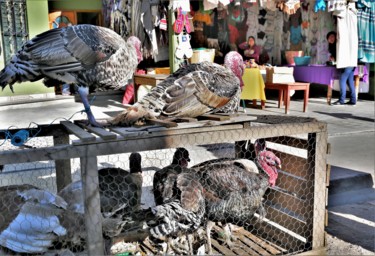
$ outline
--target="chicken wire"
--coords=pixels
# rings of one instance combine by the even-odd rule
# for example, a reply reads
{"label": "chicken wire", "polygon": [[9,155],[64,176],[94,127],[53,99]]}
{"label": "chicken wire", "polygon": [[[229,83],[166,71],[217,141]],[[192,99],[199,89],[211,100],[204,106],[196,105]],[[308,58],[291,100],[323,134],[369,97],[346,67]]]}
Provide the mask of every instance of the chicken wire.
{"label": "chicken wire", "polygon": [[[209,253],[206,228],[209,222],[209,218],[206,212],[192,216],[186,213],[166,199],[164,203],[169,205],[164,212],[155,214],[156,207],[153,184],[155,173],[160,172],[171,164],[177,147],[154,149],[165,145],[166,138],[161,138],[164,142],[148,151],[142,140],[133,140],[142,159],[141,187],[137,187],[135,181],[129,185],[129,157],[133,151],[127,149],[127,153],[118,153],[119,149],[114,150],[116,154],[94,155],[88,149],[86,155],[69,158],[71,169],[71,181],[76,184],[71,191],[78,191],[78,205],[65,198],[66,203],[56,203],[57,194],[64,196],[57,190],[55,161],[50,160],[22,163],[6,163],[0,175],[1,202],[0,223],[0,249],[6,254],[15,254],[24,252],[37,253],[28,244],[35,243],[35,234],[30,233],[21,239],[16,235],[23,232],[21,227],[25,227],[30,232],[31,227],[40,226],[38,232],[50,231],[40,252],[62,254],[68,250],[77,255],[87,254],[102,241],[105,254],[112,255],[121,253],[146,254],[172,253],[177,254],[205,254]],[[320,171],[325,170],[326,142],[324,129],[296,134],[300,129],[299,123],[278,128],[272,127],[277,136],[265,137],[267,150],[271,151],[282,161],[275,187],[269,187],[262,197],[263,214],[262,210],[256,211],[252,217],[240,221],[236,220],[236,225],[225,225],[234,221],[219,220],[210,232],[212,253],[227,255],[246,254],[257,255],[294,254],[322,246],[320,237],[324,232],[324,220],[325,194],[317,192],[318,186],[325,188],[326,175]],[[256,129],[244,140],[236,140],[240,131],[228,129],[220,132],[191,133],[187,136],[174,136],[172,145],[185,148],[189,153],[188,168],[209,160],[229,158],[242,158],[255,161],[257,152],[254,143],[264,133]],[[18,218],[16,226],[14,221],[16,217],[14,211],[25,201],[34,206],[41,203],[41,198],[28,201],[26,192],[35,187],[24,187],[26,183],[47,192],[42,195],[50,200],[48,206],[52,208],[45,212],[45,207],[37,207],[32,216]],[[99,170],[99,189],[101,198],[96,208],[89,208],[85,215],[84,186],[96,183],[97,172],[89,169],[93,166],[100,170],[106,169],[121,170],[110,175],[109,179],[101,179]],[[38,137],[27,142],[31,148],[54,148],[52,137]],[[199,178],[187,176],[188,183],[184,185],[189,190],[204,189],[211,182],[196,184]],[[14,239],[23,241],[15,247],[10,246],[8,236],[4,233],[13,223]],[[0,165],[4,152],[33,150],[28,147],[23,149],[15,148],[4,141],[0,155]],[[87,236],[87,218],[92,222],[89,230],[103,234],[99,237]],[[53,230],[57,216],[64,232]],[[242,193],[251,193],[244,187],[236,189]],[[173,184],[175,190],[180,190],[175,179]],[[44,215],[44,222],[37,218],[38,214]],[[89,167],[86,173],[80,173],[84,167]],[[78,139],[70,135],[70,143]],[[158,226],[164,236],[157,235]],[[179,214],[171,215],[171,210],[176,210]],[[194,203],[192,199],[187,201],[190,205]],[[108,143],[108,152],[113,151]],[[178,204],[181,195],[177,193]],[[229,233],[232,240],[226,239]],[[179,231],[167,233],[173,229]],[[82,176],[84,185],[80,183]],[[104,193],[106,198],[102,199]]]}

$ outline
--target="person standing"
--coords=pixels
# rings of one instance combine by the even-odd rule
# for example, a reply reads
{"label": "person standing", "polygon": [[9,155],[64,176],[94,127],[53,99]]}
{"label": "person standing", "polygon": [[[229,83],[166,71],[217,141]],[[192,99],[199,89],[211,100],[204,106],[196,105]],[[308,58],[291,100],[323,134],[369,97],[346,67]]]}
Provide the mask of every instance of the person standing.
{"label": "person standing", "polygon": [[[338,70],[342,71],[341,72],[339,81],[340,89],[340,95],[339,99],[331,104],[333,106],[348,105],[352,105],[352,106],[356,105],[356,97],[354,83],[354,73],[355,67],[346,67]],[[337,44],[336,36],[336,32],[332,31],[327,34],[328,48],[330,55],[328,63],[335,64],[336,62],[336,42]],[[349,85],[350,95],[350,101],[346,103],[345,102],[346,96],[346,92],[347,84]]]}
{"label": "person standing", "polygon": [[[333,106],[346,105],[356,106],[357,100],[354,82],[354,72],[357,65],[358,55],[357,15],[357,11],[354,2],[350,2],[344,6],[337,9],[332,9],[334,15],[337,16],[337,24],[336,47],[337,51],[336,58],[336,66],[341,72],[339,81],[340,87],[340,96],[338,100],[332,104]],[[346,103],[346,91],[347,83],[349,86],[350,96],[350,100]]]}

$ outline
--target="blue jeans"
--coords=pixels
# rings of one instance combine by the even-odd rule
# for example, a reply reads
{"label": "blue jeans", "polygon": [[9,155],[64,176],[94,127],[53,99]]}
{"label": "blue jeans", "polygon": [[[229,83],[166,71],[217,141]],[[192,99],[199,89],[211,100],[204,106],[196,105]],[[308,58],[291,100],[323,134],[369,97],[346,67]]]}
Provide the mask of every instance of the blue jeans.
{"label": "blue jeans", "polygon": [[339,99],[340,103],[345,103],[346,96],[346,92],[347,84],[349,85],[350,97],[350,102],[355,103],[356,103],[356,94],[354,84],[354,73],[355,67],[347,67],[343,69],[342,70],[342,74],[341,74],[339,82],[340,86],[340,97]]}

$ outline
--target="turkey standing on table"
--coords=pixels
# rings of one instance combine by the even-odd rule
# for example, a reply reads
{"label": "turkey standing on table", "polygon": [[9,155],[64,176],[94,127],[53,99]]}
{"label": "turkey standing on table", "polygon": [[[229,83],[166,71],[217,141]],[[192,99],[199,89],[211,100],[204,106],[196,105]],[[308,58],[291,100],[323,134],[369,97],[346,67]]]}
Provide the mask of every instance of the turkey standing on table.
{"label": "turkey standing on table", "polygon": [[203,114],[219,112],[232,113],[238,111],[241,91],[243,84],[242,77],[244,69],[242,56],[236,52],[232,51],[226,55],[224,63],[225,67],[214,63],[204,62],[195,64],[191,64],[180,67],[177,71],[169,76],[163,81],[156,86],[138,102],[114,118],[111,123],[115,125],[131,125],[145,119],[153,119],[161,116],[184,117],[196,117]]}
{"label": "turkey standing on table", "polygon": [[62,28],[52,29],[38,35],[25,43],[17,53],[0,73],[0,86],[4,89],[8,84],[13,92],[13,84],[17,82],[34,81],[44,78],[44,82],[47,87],[52,87],[59,83],[75,84],[84,105],[90,124],[96,126],[100,126],[95,119],[90,109],[90,105],[88,99],[89,87],[91,90],[102,89],[119,89],[127,84],[129,79],[131,79],[138,64],[142,59],[141,48],[141,42],[135,37],[130,37],[127,43],[115,32],[107,28],[91,25],[76,25]]}

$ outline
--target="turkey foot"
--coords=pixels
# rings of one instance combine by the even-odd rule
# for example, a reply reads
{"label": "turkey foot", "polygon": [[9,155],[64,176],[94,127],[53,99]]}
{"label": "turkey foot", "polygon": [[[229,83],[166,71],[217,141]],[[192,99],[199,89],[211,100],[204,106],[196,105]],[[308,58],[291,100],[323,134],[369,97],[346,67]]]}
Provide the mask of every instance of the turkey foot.
{"label": "turkey foot", "polygon": [[226,224],[223,228],[224,232],[222,233],[223,239],[220,239],[227,245],[231,248],[236,247],[235,243],[233,242],[237,240],[237,237],[233,235],[234,227],[232,224]]}
{"label": "turkey foot", "polygon": [[85,111],[87,115],[89,124],[90,124],[95,127],[103,127],[103,125],[97,122],[91,110],[90,104],[88,100],[88,96],[89,92],[88,87],[86,87],[76,86],[79,88],[76,88],[78,93],[80,96],[85,109]]}

